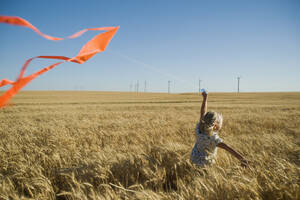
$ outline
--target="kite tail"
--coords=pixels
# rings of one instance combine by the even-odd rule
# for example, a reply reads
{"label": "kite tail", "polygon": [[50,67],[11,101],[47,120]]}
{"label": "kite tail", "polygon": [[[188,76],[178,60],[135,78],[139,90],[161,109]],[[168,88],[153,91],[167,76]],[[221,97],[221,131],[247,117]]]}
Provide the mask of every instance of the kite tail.
{"label": "kite tail", "polygon": [[[0,80],[0,88],[9,84],[13,86],[3,94],[0,98],[0,108],[4,107],[10,99],[32,80],[44,73],[65,62],[74,62],[80,64],[84,63],[96,54],[104,51],[115,34],[119,28],[119,27],[111,27],[91,28],[82,30],[68,37],[69,38],[74,38],[78,37],[84,33],[89,30],[105,30],[106,32],[99,34],[86,43],[81,49],[79,53],[74,57],[70,58],[63,56],[38,56],[31,58],[26,61],[21,69],[18,77],[16,81],[14,82],[7,79]],[[63,40],[63,38],[59,38],[50,36],[42,33],[35,27],[27,21],[19,17],[0,16],[0,23],[9,23],[7,24],[22,26],[30,28],[43,37],[50,40]],[[27,68],[32,60],[37,58],[48,59],[56,59],[64,61],[53,64],[25,77],[24,76]]]}

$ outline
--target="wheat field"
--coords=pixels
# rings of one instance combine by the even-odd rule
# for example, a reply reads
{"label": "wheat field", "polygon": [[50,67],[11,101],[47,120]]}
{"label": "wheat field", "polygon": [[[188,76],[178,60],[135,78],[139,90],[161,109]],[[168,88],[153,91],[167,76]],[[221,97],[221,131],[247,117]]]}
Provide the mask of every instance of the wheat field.
{"label": "wheat field", "polygon": [[0,199],[171,199],[300,199],[300,124],[300,93],[210,93],[208,99],[208,109],[222,113],[224,118],[223,127],[219,134],[223,141],[242,154],[250,163],[247,169],[242,168],[236,158],[219,148],[216,165],[205,169],[199,168],[190,162],[189,157],[195,141],[194,129],[199,117],[202,97],[195,93],[174,94],[152,93],[88,92],[80,91],[76,92],[64,91],[57,92],[45,91],[26,91],[18,94],[5,109],[0,109]]}

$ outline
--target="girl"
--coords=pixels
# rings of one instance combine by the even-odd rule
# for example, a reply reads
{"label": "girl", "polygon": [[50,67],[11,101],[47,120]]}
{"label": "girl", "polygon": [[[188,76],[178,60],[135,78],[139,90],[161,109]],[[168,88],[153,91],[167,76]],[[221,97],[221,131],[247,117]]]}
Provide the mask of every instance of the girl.
{"label": "girl", "polygon": [[192,151],[191,156],[191,161],[198,166],[202,167],[206,165],[214,164],[217,152],[217,147],[224,149],[240,160],[243,167],[247,167],[247,161],[238,153],[230,147],[224,143],[217,133],[222,127],[223,118],[221,114],[213,111],[206,112],[207,110],[207,98],[208,94],[204,89],[202,93],[203,98],[203,102],[202,102],[200,119],[199,123],[197,123],[195,131],[196,133],[196,142]]}

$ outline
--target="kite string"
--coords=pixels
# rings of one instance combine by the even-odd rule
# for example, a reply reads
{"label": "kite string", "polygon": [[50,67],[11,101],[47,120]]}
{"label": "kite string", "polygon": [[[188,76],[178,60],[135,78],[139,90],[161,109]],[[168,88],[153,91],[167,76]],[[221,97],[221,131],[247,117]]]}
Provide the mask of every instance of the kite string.
{"label": "kite string", "polygon": [[150,64],[144,62],[132,57],[130,57],[119,52],[117,52],[109,50],[108,52],[109,52],[115,55],[127,60],[128,61],[139,65],[147,69],[162,75],[166,77],[172,78],[172,79],[180,82],[185,85],[185,86],[189,88],[193,87],[195,86],[188,81],[183,79],[182,78],[168,72],[169,73],[164,72],[161,70],[159,70],[157,66],[154,66]]}

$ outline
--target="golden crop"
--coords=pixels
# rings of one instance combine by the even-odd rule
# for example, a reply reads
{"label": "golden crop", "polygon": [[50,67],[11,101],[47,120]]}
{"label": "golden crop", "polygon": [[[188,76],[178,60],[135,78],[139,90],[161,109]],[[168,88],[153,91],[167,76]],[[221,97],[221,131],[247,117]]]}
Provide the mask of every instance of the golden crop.
{"label": "golden crop", "polygon": [[251,163],[247,169],[240,168],[239,161],[220,148],[216,165],[204,170],[197,167],[188,160],[195,141],[194,127],[199,118],[202,98],[197,94],[120,93],[106,92],[63,92],[22,92],[16,96],[8,107],[0,110],[0,199],[173,199],[300,199],[300,147],[300,93],[210,93],[208,100],[208,109],[223,113],[224,120],[223,128],[219,134],[224,141],[242,154]]}

